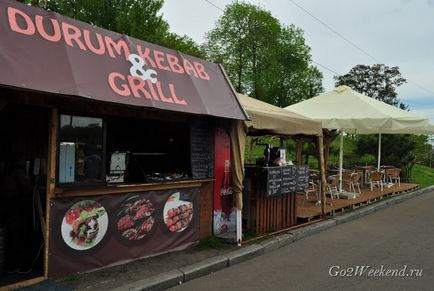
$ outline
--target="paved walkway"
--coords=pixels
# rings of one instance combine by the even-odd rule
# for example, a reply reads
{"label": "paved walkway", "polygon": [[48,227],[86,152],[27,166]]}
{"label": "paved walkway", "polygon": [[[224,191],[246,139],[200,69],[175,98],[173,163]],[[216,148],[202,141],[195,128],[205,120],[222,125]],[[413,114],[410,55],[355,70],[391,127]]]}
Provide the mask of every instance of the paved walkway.
{"label": "paved walkway", "polygon": [[[434,286],[434,191],[349,222],[308,237],[282,248],[218,272],[183,284],[172,289],[177,291],[184,290],[336,290],[433,290]],[[355,273],[347,268],[357,268],[357,266],[369,266],[363,276],[344,277]],[[391,277],[394,269],[402,276]],[[416,276],[416,270],[411,277],[411,269],[417,269],[420,276]],[[393,270],[387,274],[388,268]]]}

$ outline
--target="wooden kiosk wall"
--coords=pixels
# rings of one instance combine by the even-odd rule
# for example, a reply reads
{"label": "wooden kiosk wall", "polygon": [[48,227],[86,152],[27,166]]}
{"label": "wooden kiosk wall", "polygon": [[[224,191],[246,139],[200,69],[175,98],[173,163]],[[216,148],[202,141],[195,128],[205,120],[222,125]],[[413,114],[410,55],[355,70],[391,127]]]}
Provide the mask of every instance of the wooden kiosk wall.
{"label": "wooden kiosk wall", "polygon": [[188,180],[178,182],[159,184],[159,183],[131,185],[127,188],[101,188],[92,190],[72,189],[66,191],[60,188],[56,188],[57,170],[58,144],[59,114],[59,110],[77,111],[77,112],[97,114],[110,114],[118,116],[126,116],[138,118],[159,118],[166,117],[170,120],[179,118],[183,120],[184,116],[177,114],[170,114],[158,112],[151,110],[147,111],[131,108],[113,105],[102,105],[95,102],[77,102],[71,98],[65,97],[60,98],[57,96],[5,89],[0,90],[0,109],[10,103],[43,107],[48,108],[50,112],[48,128],[48,147],[46,193],[45,232],[45,245],[43,250],[44,258],[44,277],[38,277],[8,285],[0,288],[19,288],[40,282],[47,279],[50,267],[49,263],[50,247],[49,243],[51,234],[51,221],[50,212],[51,202],[52,198],[73,197],[95,195],[95,191],[106,195],[138,191],[158,190],[175,188],[194,187],[200,187],[199,206],[199,237],[202,239],[212,234],[213,204],[213,191],[214,183],[213,179]]}

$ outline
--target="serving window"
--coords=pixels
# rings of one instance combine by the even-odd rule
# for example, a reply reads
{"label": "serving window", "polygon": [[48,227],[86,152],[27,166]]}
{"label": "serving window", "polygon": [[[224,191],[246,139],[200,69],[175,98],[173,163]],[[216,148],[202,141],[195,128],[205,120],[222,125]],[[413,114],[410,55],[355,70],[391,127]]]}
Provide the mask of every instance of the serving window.
{"label": "serving window", "polygon": [[189,179],[193,176],[191,172],[190,135],[190,123],[186,121],[175,122],[150,119],[143,119],[107,116],[107,118],[66,114],[61,114],[59,122],[58,169],[58,183],[62,185],[94,185],[109,183],[147,183],[173,181]]}
{"label": "serving window", "polygon": [[104,123],[102,118],[73,115],[61,114],[59,126],[59,156],[58,179],[61,184],[73,183],[84,184],[92,184],[103,183],[105,174],[104,167],[104,129],[103,125]]}
{"label": "serving window", "polygon": [[191,178],[190,151],[190,125],[186,122],[180,122],[156,120],[144,119],[120,118],[111,118],[107,120],[107,182],[128,182],[132,183],[155,182],[161,182],[186,179]]}

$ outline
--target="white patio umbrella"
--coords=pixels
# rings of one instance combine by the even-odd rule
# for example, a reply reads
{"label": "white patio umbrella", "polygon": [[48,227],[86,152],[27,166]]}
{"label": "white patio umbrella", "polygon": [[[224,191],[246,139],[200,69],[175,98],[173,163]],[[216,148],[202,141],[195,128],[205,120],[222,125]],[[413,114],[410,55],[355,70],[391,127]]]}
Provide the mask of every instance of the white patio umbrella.
{"label": "white patio umbrella", "polygon": [[377,166],[380,167],[381,155],[381,134],[434,134],[434,125],[430,124],[428,118],[403,110],[357,92],[346,86],[340,86],[332,90],[312,98],[287,107],[285,109],[311,118],[322,122],[323,128],[334,129],[340,130],[340,147],[339,172],[341,181],[340,186],[342,186],[343,146],[343,132],[357,134],[379,134],[379,144]]}

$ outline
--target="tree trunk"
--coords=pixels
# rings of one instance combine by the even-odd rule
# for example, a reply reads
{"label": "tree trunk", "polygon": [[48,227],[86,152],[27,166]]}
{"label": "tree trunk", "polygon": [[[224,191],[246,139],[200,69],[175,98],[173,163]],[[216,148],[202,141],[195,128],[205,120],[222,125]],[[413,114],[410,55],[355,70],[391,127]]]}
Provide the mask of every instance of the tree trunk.
{"label": "tree trunk", "polygon": [[324,141],[322,136],[319,136],[317,142],[317,149],[318,161],[320,173],[321,180],[320,185],[320,191],[321,207],[322,215],[323,219],[326,219],[325,209],[326,199],[325,191],[326,183],[326,174],[324,156],[324,150],[323,145]]}

